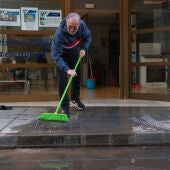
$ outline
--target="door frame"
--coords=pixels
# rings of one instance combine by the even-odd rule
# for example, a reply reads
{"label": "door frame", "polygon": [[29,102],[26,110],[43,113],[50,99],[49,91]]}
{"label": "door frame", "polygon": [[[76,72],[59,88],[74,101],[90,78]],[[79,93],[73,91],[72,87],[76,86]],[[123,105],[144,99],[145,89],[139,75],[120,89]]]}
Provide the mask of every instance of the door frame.
{"label": "door frame", "polygon": [[123,99],[129,99],[130,97],[130,69],[129,64],[130,66],[129,59],[130,50],[129,35],[129,0],[120,0],[120,76],[119,74],[120,80],[120,98]]}
{"label": "door frame", "polygon": [[[119,67],[119,76],[120,94],[120,98],[123,99],[129,99],[130,97],[130,74],[129,67],[130,69],[129,56],[130,52],[129,33],[129,0],[120,0],[120,48]],[[70,8],[70,12],[73,11],[74,11],[74,0],[69,0],[65,2],[65,6],[69,6]],[[68,10],[64,10],[66,11],[65,13],[69,12]]]}

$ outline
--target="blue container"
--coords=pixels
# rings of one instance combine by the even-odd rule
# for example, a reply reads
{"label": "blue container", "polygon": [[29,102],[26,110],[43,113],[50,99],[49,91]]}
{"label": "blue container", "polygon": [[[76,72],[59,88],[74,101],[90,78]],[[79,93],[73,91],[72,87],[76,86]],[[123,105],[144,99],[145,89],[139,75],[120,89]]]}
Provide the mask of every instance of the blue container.
{"label": "blue container", "polygon": [[86,85],[87,89],[94,89],[95,87],[95,80],[93,79],[87,79],[86,81]]}

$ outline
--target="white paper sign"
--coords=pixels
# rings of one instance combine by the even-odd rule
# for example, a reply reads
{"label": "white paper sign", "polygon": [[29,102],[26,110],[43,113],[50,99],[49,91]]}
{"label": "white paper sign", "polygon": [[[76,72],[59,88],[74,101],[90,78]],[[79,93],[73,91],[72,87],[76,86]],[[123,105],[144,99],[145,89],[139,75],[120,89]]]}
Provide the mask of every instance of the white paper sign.
{"label": "white paper sign", "polygon": [[24,30],[38,30],[38,8],[25,7],[21,7],[21,24],[22,22],[21,27],[21,29]]}
{"label": "white paper sign", "polygon": [[39,26],[42,27],[58,27],[62,19],[62,17],[61,10],[39,10]]}
{"label": "white paper sign", "polygon": [[161,53],[161,43],[140,43],[140,55],[160,55]]}
{"label": "white paper sign", "polygon": [[3,26],[20,26],[20,9],[6,9],[0,8],[0,25]]}

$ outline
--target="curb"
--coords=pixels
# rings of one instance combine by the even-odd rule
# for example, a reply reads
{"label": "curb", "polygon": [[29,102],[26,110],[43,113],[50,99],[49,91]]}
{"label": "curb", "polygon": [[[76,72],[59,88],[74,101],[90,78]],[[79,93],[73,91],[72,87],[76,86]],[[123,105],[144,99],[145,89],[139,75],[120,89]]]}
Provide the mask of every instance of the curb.
{"label": "curb", "polygon": [[146,146],[161,145],[163,146],[170,145],[170,133],[144,133],[140,134],[90,134],[84,135],[86,134],[80,135],[53,135],[47,136],[49,135],[33,136],[34,135],[26,136],[1,136],[0,139],[0,149],[22,148],[59,148],[80,147],[103,147],[124,146]]}

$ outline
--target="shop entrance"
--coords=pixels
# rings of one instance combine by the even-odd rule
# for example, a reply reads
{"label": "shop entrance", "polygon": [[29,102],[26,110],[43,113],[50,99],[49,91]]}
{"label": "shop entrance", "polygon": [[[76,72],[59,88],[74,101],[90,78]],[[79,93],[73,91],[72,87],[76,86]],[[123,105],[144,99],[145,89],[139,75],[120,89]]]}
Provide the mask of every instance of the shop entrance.
{"label": "shop entrance", "polygon": [[[129,24],[123,20],[122,13],[122,7],[120,10],[120,3],[127,7],[127,2],[122,0],[118,1],[116,0],[105,3],[104,1],[96,0],[92,2],[83,0],[82,1],[74,0],[64,1],[56,0],[48,4],[48,1],[31,3],[31,1],[27,4],[31,7],[29,8],[36,7],[41,10],[47,8],[52,10],[61,9],[62,13],[62,18],[66,16],[68,12],[75,11],[79,13],[83,19],[85,19],[92,32],[92,43],[88,52],[88,56],[82,60],[83,68],[82,72],[83,76],[82,85],[84,89],[82,93],[86,90],[85,80],[91,77],[91,70],[93,71],[93,75],[96,80],[96,85],[92,92],[96,92],[95,97],[98,98],[122,98],[123,94],[129,89],[122,89],[122,85],[127,84],[128,81],[127,76],[123,78],[122,69],[128,70],[121,65],[125,65],[126,60],[120,62],[120,56],[124,56],[128,54],[126,48],[120,48],[128,45],[126,44],[128,43],[122,44],[122,42],[127,42],[127,33],[124,33],[120,28],[123,22],[125,27]],[[57,76],[55,68],[55,64],[51,61],[50,52],[50,42],[56,30],[56,27],[46,28],[40,28],[37,30],[22,30],[21,26],[18,27],[14,26],[9,27],[1,27],[0,34],[0,41],[6,43],[1,43],[0,50],[1,57],[0,58],[1,65],[0,78],[1,79],[0,86],[1,102],[22,101],[26,102],[29,101],[43,101],[58,100],[57,81]],[[6,9],[8,6],[8,1],[3,0],[1,3],[2,8]],[[19,8],[17,2],[10,5],[11,10]],[[40,57],[46,59],[45,63],[42,61],[36,60]],[[90,70],[88,57],[91,59],[91,68]],[[94,9],[91,3],[89,7],[89,2],[94,4]],[[19,77],[17,73],[23,73]],[[120,54],[121,50],[125,53]],[[125,78],[126,83],[123,83]],[[21,3],[25,6],[23,1]],[[120,43],[122,47],[119,47]]]}
{"label": "shop entrance", "polygon": [[[119,79],[120,61],[120,12],[119,8],[120,8],[119,2],[116,1],[110,2],[106,5],[104,5],[98,1],[94,5],[95,8],[90,10],[91,9],[86,8],[87,4],[85,2],[85,6],[81,8],[78,0],[74,0],[74,11],[80,14],[82,18],[87,24],[91,31],[92,35],[92,42],[90,48],[89,48],[87,57],[83,61],[83,68],[82,73],[83,77],[82,84],[85,88],[85,90],[89,90],[85,83],[88,78],[94,78],[96,82],[95,88],[92,90],[97,93],[99,93],[95,95],[100,98],[100,97],[109,98],[120,98],[120,87],[119,89],[120,83]],[[89,66],[91,62],[91,67]]]}

